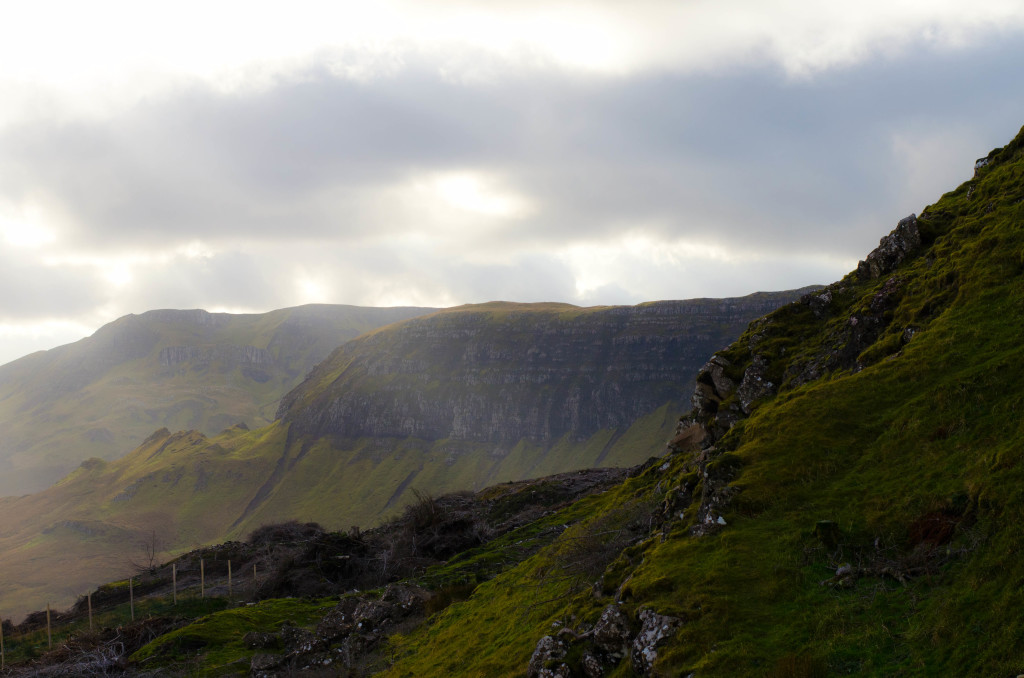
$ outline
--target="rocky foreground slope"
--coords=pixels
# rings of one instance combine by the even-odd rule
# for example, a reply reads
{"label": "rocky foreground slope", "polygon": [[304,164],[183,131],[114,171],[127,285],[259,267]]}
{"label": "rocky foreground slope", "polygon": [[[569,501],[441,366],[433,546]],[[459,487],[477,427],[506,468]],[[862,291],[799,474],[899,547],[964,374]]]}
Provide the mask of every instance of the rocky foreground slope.
{"label": "rocky foreground slope", "polygon": [[38,491],[60,479],[87,458],[116,459],[137,446],[157,428],[195,429],[211,435],[241,421],[257,427],[272,421],[279,398],[300,382],[311,369],[341,343],[380,326],[435,310],[424,308],[367,308],[337,305],[311,305],[259,314],[210,313],[200,310],[161,310],[122,317],[79,342],[32,354],[0,367],[0,425],[5,433],[0,440],[0,496]]}

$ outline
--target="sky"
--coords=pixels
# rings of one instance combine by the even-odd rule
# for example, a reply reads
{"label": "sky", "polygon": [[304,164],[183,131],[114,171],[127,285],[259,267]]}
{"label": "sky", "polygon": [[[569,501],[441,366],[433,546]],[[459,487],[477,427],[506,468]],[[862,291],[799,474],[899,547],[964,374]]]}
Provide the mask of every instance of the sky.
{"label": "sky", "polygon": [[308,303],[445,306],[494,300],[629,304],[650,300],[729,296],[833,282],[851,270],[896,223],[971,177],[974,160],[1013,138],[1024,123],[1024,5],[1017,0],[857,0],[655,0],[568,2],[549,0],[314,2],[37,2],[0,8],[0,363],[81,338],[120,316],[164,307],[252,313]]}

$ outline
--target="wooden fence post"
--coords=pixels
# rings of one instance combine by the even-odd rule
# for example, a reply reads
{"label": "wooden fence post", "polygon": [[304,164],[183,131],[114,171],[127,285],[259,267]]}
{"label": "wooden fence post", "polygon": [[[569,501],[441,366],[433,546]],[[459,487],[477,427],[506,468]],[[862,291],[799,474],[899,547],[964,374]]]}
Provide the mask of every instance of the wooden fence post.
{"label": "wooden fence post", "polygon": [[131,622],[135,621],[134,605],[133,584],[133,579],[131,576],[129,579],[130,603]]}
{"label": "wooden fence post", "polygon": [[231,562],[232,561],[228,560],[228,598],[230,599],[232,595],[232,569]]}
{"label": "wooden fence post", "polygon": [[93,630],[93,614],[91,600],[91,591],[87,595],[88,612],[89,624],[89,629],[91,633]]}
{"label": "wooden fence post", "polygon": [[50,605],[51,604],[47,603],[46,611],[47,627],[48,645],[48,649],[52,649],[52,643],[51,620]]}
{"label": "wooden fence post", "polygon": [[205,576],[204,561],[205,560],[201,559],[201,598],[205,598]]}
{"label": "wooden fence post", "polygon": [[176,564],[172,564],[172,583],[173,599],[173,603],[176,607],[177,601],[176,578]]}
{"label": "wooden fence post", "polygon": [[1,615],[0,617],[0,671],[4,670],[5,666],[4,640],[3,631],[3,620]]}

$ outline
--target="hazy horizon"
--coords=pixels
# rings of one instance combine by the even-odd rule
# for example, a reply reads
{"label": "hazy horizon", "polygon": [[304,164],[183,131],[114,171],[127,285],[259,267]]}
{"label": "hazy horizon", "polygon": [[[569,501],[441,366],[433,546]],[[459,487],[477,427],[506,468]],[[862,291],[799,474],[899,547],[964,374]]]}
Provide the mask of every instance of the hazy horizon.
{"label": "hazy horizon", "polygon": [[18,7],[0,31],[0,259],[0,363],[82,338],[119,316],[163,307],[257,313],[307,303],[443,307],[494,300],[561,301],[582,306],[745,294],[833,282],[852,269],[903,216],[918,211],[971,176],[974,160],[1010,140],[1024,122],[1024,88],[1013,86],[1024,57],[1024,10],[1007,3],[866,2],[840,9],[791,1],[710,3],[468,3],[448,2],[294,3],[286,15],[260,5],[180,3],[164,15],[132,3],[107,2]]}

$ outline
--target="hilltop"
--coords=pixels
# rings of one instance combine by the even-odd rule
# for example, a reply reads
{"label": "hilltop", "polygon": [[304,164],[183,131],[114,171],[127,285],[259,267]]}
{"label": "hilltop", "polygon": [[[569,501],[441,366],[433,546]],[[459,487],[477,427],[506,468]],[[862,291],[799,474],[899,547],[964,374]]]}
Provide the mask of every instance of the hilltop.
{"label": "hilltop", "polygon": [[211,435],[240,422],[256,428],[272,421],[279,400],[339,344],[377,327],[436,310],[425,308],[371,308],[337,305],[310,305],[258,314],[209,313],[202,310],[157,310],[118,319],[78,342],[33,354],[0,366],[0,425],[5,433],[0,441],[0,495],[26,494],[50,486],[88,458],[117,459],[136,447],[157,428],[192,429]]}

